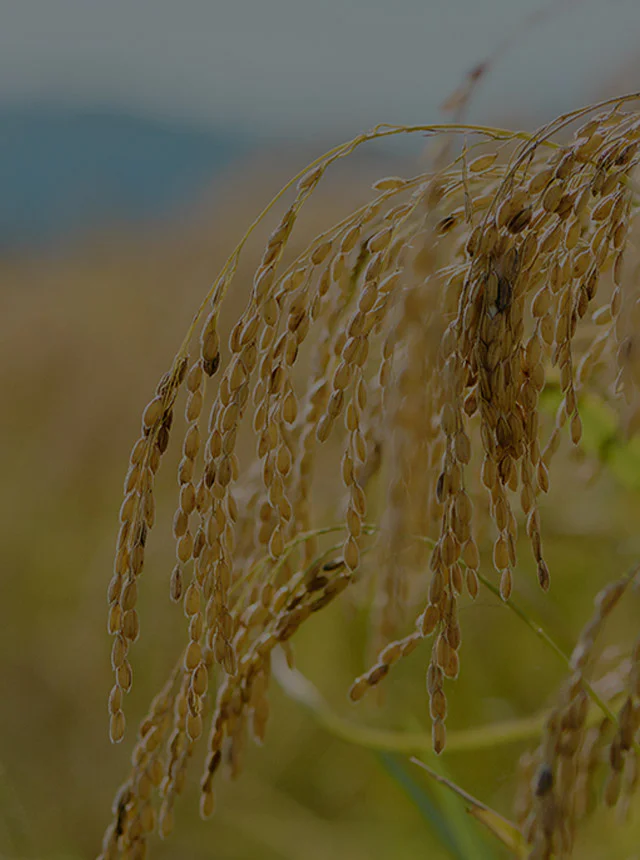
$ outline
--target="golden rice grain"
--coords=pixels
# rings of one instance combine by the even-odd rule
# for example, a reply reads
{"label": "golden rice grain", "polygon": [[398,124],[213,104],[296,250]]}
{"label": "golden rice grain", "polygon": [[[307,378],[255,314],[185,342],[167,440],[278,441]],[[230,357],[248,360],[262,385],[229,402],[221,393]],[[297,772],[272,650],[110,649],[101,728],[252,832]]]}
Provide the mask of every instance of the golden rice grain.
{"label": "golden rice grain", "polygon": [[[222,345],[218,321],[246,236],[227,262],[189,332],[200,328],[198,348],[190,358],[190,337],[143,412],[141,433],[131,452],[120,513],[114,567],[107,596],[115,682],[108,703],[112,741],[124,737],[123,697],[133,683],[129,652],[140,631],[137,603],[148,537],[156,522],[154,482],[170,440],[176,403],[182,384],[187,389],[174,530],[176,563],[170,575],[170,598],[182,602],[188,631],[181,661],[141,727],[131,775],[121,790],[103,846],[104,858],[143,856],[149,832],[168,837],[195,743],[210,723],[199,811],[207,819],[214,811],[213,779],[221,764],[239,774],[247,736],[262,743],[268,722],[271,655],[278,645],[292,663],[291,639],[302,625],[360,577],[372,580],[375,658],[348,692],[354,702],[386,678],[393,666],[432,636],[427,681],[434,751],[445,749],[447,705],[444,684],[459,675],[462,632],[458,607],[479,591],[482,521],[492,521],[493,559],[503,600],[510,600],[518,579],[516,547],[519,502],[542,590],[551,586],[543,551],[541,498],[553,481],[552,459],[565,432],[577,446],[582,438],[581,398],[607,359],[616,363],[616,389],[628,399],[629,427],[640,418],[632,387],[640,380],[640,362],[625,279],[624,252],[633,216],[630,176],[639,159],[640,127],[628,100],[618,99],[608,112],[577,111],[531,135],[496,135],[477,129],[491,150],[410,179],[387,177],[374,184],[374,198],[294,252],[290,239],[302,210],[330,165],[368,140],[409,130],[380,127],[322,156],[290,189],[293,197],[266,242],[246,306]],[[528,766],[538,774],[522,801],[533,857],[571,851],[575,818],[569,798],[584,798],[599,738],[588,735],[584,679],[597,631],[625,590],[614,585],[599,598],[591,628],[586,628],[571,658],[574,672],[548,722],[541,747]],[[627,799],[637,782],[636,744],[640,671],[636,654],[610,750],[606,802]],[[340,465],[333,479],[339,527],[323,522],[315,481],[330,461],[333,450]],[[562,402],[550,427],[540,396],[550,385],[560,386]],[[237,445],[245,431],[254,436],[253,463]],[[320,555],[328,529],[340,532],[328,555]],[[577,119],[585,121],[572,140],[558,134]],[[398,632],[410,617],[416,619],[410,635]],[[154,785],[162,798],[156,811]]]}

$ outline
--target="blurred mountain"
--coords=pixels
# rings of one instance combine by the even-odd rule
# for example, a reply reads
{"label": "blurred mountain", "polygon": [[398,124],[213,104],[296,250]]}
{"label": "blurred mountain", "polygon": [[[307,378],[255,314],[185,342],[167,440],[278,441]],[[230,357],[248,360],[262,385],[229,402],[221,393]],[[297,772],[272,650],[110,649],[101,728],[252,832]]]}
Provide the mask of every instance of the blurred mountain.
{"label": "blurred mountain", "polygon": [[83,111],[50,107],[0,108],[0,249],[13,249],[45,245],[87,232],[109,223],[138,222],[172,217],[210,190],[215,178],[230,162],[252,149],[246,136],[232,132],[170,123],[108,111]]}

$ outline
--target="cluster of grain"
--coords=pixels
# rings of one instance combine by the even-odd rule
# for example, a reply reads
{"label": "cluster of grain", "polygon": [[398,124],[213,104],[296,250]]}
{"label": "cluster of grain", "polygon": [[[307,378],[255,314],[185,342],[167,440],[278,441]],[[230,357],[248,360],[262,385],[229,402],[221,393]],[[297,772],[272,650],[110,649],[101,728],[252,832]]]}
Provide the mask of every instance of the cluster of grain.
{"label": "cluster of grain", "polygon": [[[208,731],[201,797],[202,815],[214,812],[214,776],[222,764],[238,773],[248,733],[261,742],[266,732],[271,653],[280,646],[292,660],[289,641],[302,624],[357,580],[370,576],[376,585],[372,616],[377,657],[371,669],[355,681],[349,695],[356,701],[384,678],[395,663],[430,638],[427,680],[435,751],[445,748],[446,679],[457,677],[460,666],[460,601],[479,592],[479,522],[488,517],[493,525],[493,562],[504,601],[512,591],[519,517],[525,523],[542,589],[550,588],[550,575],[543,553],[539,497],[549,489],[551,460],[565,426],[574,445],[581,441],[580,394],[611,356],[616,356],[616,389],[628,396],[627,426],[640,421],[634,394],[640,352],[630,322],[640,315],[635,298],[622,290],[623,257],[632,217],[632,172],[638,160],[640,120],[621,100],[589,118],[586,110],[560,119],[531,136],[477,129],[457,158],[443,169],[407,179],[390,177],[375,184],[373,200],[321,234],[291,262],[285,256],[299,213],[331,164],[370,139],[417,130],[382,126],[330,152],[299,179],[294,199],[267,241],[250,297],[226,344],[220,344],[217,321],[246,237],[229,260],[205,301],[172,367],[144,412],[141,435],[131,454],[108,606],[115,682],[109,700],[112,740],[124,737],[123,697],[133,681],[128,651],[140,632],[135,603],[148,535],[154,523],[153,481],[169,439],[178,393],[186,382],[187,395],[175,519],[176,563],[170,578],[171,598],[182,603],[189,628],[183,654],[170,683],[141,728],[131,775],[117,798],[114,823],[106,835],[102,859],[145,856],[147,835],[157,827],[166,836],[172,828],[174,803],[199,738]],[[322,521],[314,507],[314,483],[329,446],[339,446],[340,464],[335,477],[337,523]],[[552,428],[541,417],[539,397],[553,368],[564,396]],[[251,427],[256,447],[252,462],[241,465],[236,442],[243,426]],[[571,725],[581,726],[584,696],[578,681],[571,689]],[[555,135],[585,117],[569,143],[555,143]],[[379,522],[366,518],[374,496]],[[192,339],[200,324],[200,347],[193,352]],[[158,813],[149,799],[159,794]]]}
{"label": "cluster of grain", "polygon": [[[583,628],[570,660],[572,674],[562,688],[556,704],[548,715],[539,747],[521,759],[520,789],[515,810],[527,842],[531,845],[530,860],[570,857],[573,849],[578,824],[601,798],[608,807],[617,806],[622,817],[628,810],[631,796],[638,786],[640,711],[640,649],[637,642],[629,657],[625,657],[612,669],[592,684],[587,676],[598,668],[597,638],[608,619],[637,576],[635,570],[633,575],[609,584],[596,598],[593,616]],[[603,716],[603,702],[610,716]],[[602,788],[602,769],[606,774]]]}

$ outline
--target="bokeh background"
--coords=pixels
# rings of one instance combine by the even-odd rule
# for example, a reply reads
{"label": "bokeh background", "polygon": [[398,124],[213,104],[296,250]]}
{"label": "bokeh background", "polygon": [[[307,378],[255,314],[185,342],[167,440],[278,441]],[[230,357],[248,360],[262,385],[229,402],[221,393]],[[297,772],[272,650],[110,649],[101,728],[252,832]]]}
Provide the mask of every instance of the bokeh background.
{"label": "bokeh background", "polygon": [[[533,127],[582,103],[640,88],[640,4],[635,0],[566,0],[544,4],[522,0],[270,0],[181,0],[5,0],[0,3],[0,550],[0,857],[4,860],[79,860],[97,855],[114,793],[126,771],[136,723],[165,676],[183,637],[182,613],[167,600],[172,551],[166,528],[152,539],[141,599],[142,636],[134,651],[134,690],[127,703],[129,733],[118,748],[108,743],[106,706],[110,674],[105,598],[128,450],[138,431],[140,412],[167,367],[208,284],[250,221],[290,175],[327,148],[377,122],[418,123],[443,121],[443,104],[481,62],[487,69],[469,105],[468,118],[487,124]],[[220,786],[218,814],[206,825],[197,818],[197,773],[178,807],[176,832],[168,842],[153,844],[152,857],[228,860],[349,860],[504,856],[472,821],[473,850],[449,802],[404,756],[385,756],[335,738],[275,687],[265,748],[251,750],[241,779]],[[525,560],[517,594],[569,649],[599,588],[638,557],[639,489],[621,475],[566,456],[545,506],[548,562],[555,573],[552,594],[541,600]],[[450,729],[533,715],[552,702],[563,668],[497,602],[484,597],[463,611],[463,673],[451,693]],[[345,604],[321,613],[301,633],[296,648],[298,663],[340,714],[365,724],[410,731],[430,731],[421,656],[414,656],[387,681],[384,701],[352,709],[344,695],[352,678],[364,668],[365,614]],[[351,200],[360,200],[374,176],[413,172],[424,157],[424,139],[411,144],[378,146],[329,177],[302,229],[318,229]],[[444,757],[433,766],[508,816],[521,743]],[[584,831],[578,857],[639,858],[638,807],[634,824],[623,829],[612,814],[598,813]],[[160,521],[170,522],[174,487],[169,473],[160,487]],[[621,612],[620,629],[631,629],[637,604]],[[443,820],[459,834],[457,848],[442,836]],[[242,276],[230,310],[243,303]],[[249,246],[247,268],[260,247]]]}

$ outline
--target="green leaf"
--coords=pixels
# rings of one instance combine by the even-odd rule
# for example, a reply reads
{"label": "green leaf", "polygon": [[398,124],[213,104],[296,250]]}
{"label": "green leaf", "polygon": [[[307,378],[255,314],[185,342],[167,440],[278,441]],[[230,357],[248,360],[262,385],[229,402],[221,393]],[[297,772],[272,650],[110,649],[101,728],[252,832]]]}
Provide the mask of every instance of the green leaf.
{"label": "green leaf", "polygon": [[[513,853],[516,857],[525,859],[529,855],[529,850],[522,834],[516,825],[478,800],[458,786],[452,781],[441,775],[416,758],[411,758],[412,762],[422,768],[432,779],[445,786],[452,792],[464,800],[467,805],[467,812],[479,821]],[[474,857],[479,856],[476,851]]]}
{"label": "green leaf", "polygon": [[445,815],[429,795],[405,770],[395,756],[383,751],[376,756],[386,771],[401,787],[418,809],[451,857],[461,860],[465,860],[468,855],[462,852],[459,838],[453,823],[447,815]]}

